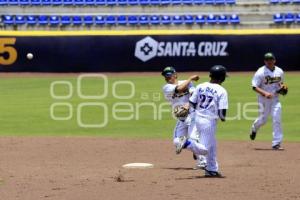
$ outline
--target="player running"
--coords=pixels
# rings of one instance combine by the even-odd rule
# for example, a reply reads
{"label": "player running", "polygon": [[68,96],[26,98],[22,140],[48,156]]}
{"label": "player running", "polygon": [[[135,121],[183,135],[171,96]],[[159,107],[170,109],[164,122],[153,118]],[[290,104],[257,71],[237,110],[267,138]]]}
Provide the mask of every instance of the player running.
{"label": "player running", "polygon": [[189,111],[189,99],[190,95],[195,89],[193,86],[192,81],[198,81],[200,76],[194,75],[185,80],[177,80],[177,75],[176,70],[172,67],[166,67],[162,73],[167,83],[163,87],[163,92],[166,99],[171,103],[174,114],[178,119],[174,131],[173,142],[176,148],[176,154],[180,153],[182,149],[186,148],[193,152],[197,160],[196,168],[204,169],[206,165],[206,161],[204,156],[207,152],[207,150],[204,146],[199,143],[198,138],[199,138],[196,127],[194,122],[193,111]]}
{"label": "player running", "polygon": [[265,65],[259,68],[256,72],[252,80],[252,84],[253,90],[258,93],[258,102],[260,107],[259,116],[252,125],[250,136],[251,140],[255,140],[257,132],[261,126],[263,126],[267,121],[268,116],[271,115],[273,122],[273,134],[272,149],[277,150],[282,150],[281,145],[283,137],[281,122],[281,104],[279,100],[279,94],[286,95],[288,90],[287,87],[283,84],[284,78],[284,74],[283,70],[275,65],[276,60],[274,55],[271,53],[266,53],[264,56]]}
{"label": "player running", "polygon": [[205,177],[223,177],[219,171],[216,155],[217,153],[215,132],[216,134],[217,122],[219,118],[221,121],[225,121],[226,111],[228,108],[228,98],[227,91],[220,85],[225,81],[226,75],[226,68],[220,65],[215,65],[210,70],[210,82],[206,82],[198,85],[190,98],[190,104],[196,109],[195,114],[195,120],[197,129],[200,134],[200,142],[205,146],[208,151],[208,153],[206,157],[207,161],[207,166],[205,169]]}

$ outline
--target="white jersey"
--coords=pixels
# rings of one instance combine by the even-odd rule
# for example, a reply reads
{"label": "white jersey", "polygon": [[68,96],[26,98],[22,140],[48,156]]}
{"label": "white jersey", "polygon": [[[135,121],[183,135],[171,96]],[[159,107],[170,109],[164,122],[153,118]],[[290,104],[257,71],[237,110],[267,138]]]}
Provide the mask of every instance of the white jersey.
{"label": "white jersey", "polygon": [[252,86],[254,87],[258,87],[270,93],[277,95],[279,95],[275,92],[280,89],[280,82],[281,84],[284,80],[284,73],[282,69],[276,66],[275,65],[275,69],[272,71],[268,68],[265,66],[261,66],[256,72],[252,80]]}
{"label": "white jersey", "polygon": [[187,90],[181,93],[176,93],[175,91],[176,87],[184,82],[184,80],[180,80],[179,82],[178,80],[178,84],[169,84],[169,83],[163,86],[163,92],[166,99],[167,100],[171,103],[172,107],[174,107],[178,105],[182,105],[185,104],[189,102],[190,92],[192,92],[194,89],[194,87],[192,83],[190,83]]}
{"label": "white jersey", "polygon": [[196,114],[210,119],[216,119],[219,117],[218,114],[218,110],[224,109],[228,109],[228,97],[227,92],[221,85],[213,83],[205,82],[206,83],[199,84],[196,88],[193,94],[190,98],[190,102],[196,104]]}

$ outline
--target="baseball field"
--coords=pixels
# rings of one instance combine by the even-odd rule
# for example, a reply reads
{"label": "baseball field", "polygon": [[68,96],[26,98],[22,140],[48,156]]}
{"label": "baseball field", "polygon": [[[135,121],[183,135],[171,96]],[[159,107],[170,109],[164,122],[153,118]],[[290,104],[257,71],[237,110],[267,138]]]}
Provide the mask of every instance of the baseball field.
{"label": "baseball field", "polygon": [[[217,134],[218,142],[218,158],[221,172],[227,177],[220,179],[206,179],[202,170],[192,170],[195,163],[190,152],[185,151],[179,155],[175,155],[172,139],[172,134],[175,123],[169,106],[165,101],[161,91],[164,81],[159,73],[112,73],[91,75],[69,74],[56,74],[4,73],[0,75],[0,190],[1,200],[17,199],[27,200],[44,199],[70,199],[74,200],[119,199],[217,199],[300,199],[300,177],[299,173],[300,161],[299,149],[300,145],[300,128],[299,124],[300,108],[298,101],[300,94],[300,72],[286,72],[285,79],[289,89],[289,94],[281,98],[283,110],[282,117],[284,136],[283,151],[271,151],[272,129],[270,121],[258,132],[257,141],[249,141],[249,133],[251,124],[257,115],[256,95],[251,89],[251,80],[253,73],[231,73],[223,85],[229,93],[229,105],[227,123],[219,123]],[[153,169],[123,169],[122,164],[144,162],[155,164]],[[208,74],[200,72],[200,82],[208,81]],[[183,79],[194,73],[181,73],[178,79]]]}

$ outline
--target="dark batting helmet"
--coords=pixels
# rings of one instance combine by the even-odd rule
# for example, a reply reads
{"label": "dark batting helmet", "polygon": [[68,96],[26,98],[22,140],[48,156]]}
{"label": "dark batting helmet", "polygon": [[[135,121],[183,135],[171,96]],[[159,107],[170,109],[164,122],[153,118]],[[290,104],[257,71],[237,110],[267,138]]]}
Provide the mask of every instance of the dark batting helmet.
{"label": "dark batting helmet", "polygon": [[210,73],[210,78],[214,80],[217,80],[221,82],[224,82],[226,77],[227,77],[226,71],[227,73],[227,71],[225,67],[221,65],[216,65],[212,67],[211,66]]}

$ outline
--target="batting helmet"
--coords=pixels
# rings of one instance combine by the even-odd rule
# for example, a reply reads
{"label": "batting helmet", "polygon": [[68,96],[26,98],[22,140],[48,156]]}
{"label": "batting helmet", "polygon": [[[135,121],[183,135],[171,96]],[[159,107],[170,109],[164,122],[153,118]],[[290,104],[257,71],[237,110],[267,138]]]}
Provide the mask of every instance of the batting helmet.
{"label": "batting helmet", "polygon": [[211,66],[210,73],[210,78],[215,79],[213,80],[217,80],[223,82],[224,82],[226,77],[227,77],[226,71],[227,73],[227,71],[225,67],[221,65],[216,65],[212,67]]}

